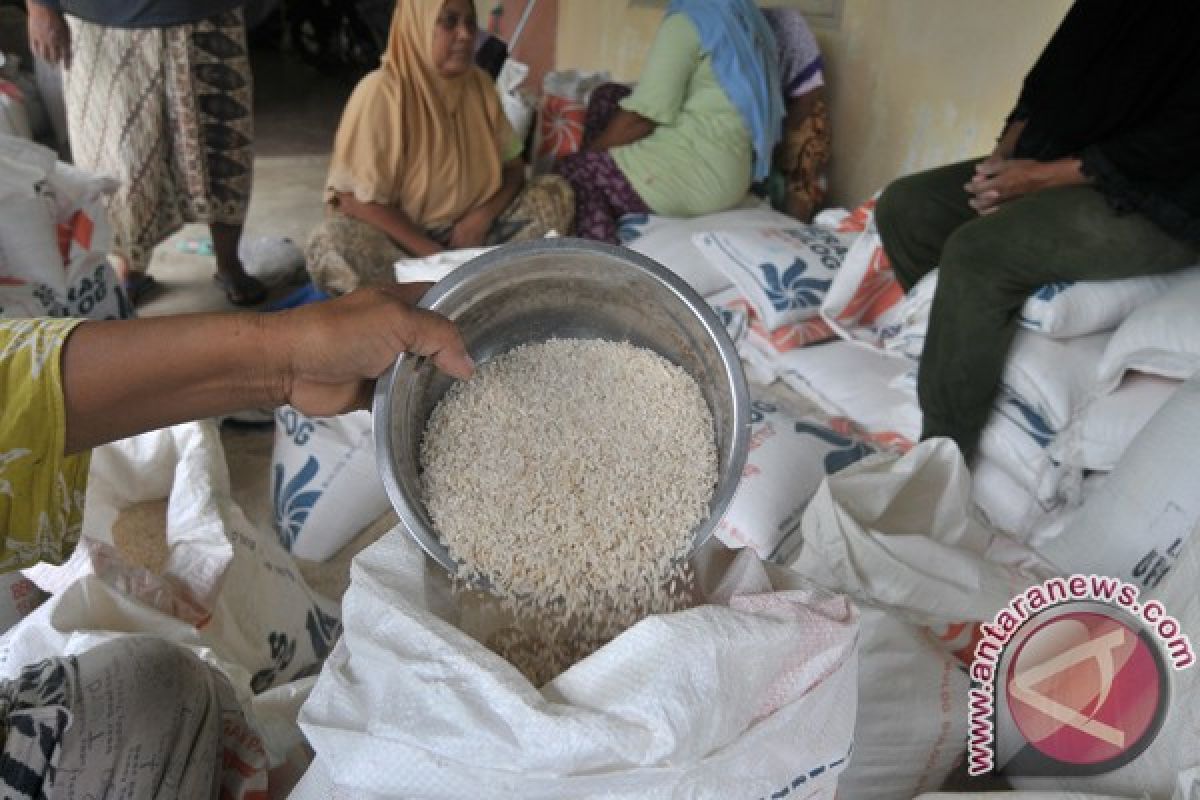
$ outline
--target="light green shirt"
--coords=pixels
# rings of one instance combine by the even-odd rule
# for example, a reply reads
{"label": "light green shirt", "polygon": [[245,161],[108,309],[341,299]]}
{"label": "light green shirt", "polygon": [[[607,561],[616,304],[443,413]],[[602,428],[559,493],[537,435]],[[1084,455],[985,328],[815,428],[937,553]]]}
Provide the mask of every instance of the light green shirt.
{"label": "light green shirt", "polygon": [[654,132],[640,141],[610,150],[613,159],[649,207],[656,213],[671,216],[695,216],[728,209],[740,202],[751,185],[753,150],[750,134],[742,118],[719,83],[712,68],[711,57],[702,50],[697,29],[683,13],[669,15],[660,26],[636,89],[619,105],[658,124]]}

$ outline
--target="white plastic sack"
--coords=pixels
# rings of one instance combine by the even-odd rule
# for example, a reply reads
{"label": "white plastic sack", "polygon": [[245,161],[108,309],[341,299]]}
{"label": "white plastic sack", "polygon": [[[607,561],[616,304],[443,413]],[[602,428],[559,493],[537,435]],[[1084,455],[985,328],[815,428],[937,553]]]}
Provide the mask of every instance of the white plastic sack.
{"label": "white plastic sack", "polygon": [[[1035,778],[1012,776],[1009,781],[1018,789],[1071,791],[1163,800],[1196,800],[1200,795],[1200,695],[1200,665],[1193,663],[1189,668],[1170,673],[1170,697],[1162,727],[1146,750],[1128,764],[1112,772],[1088,777]],[[1196,495],[1193,483],[1186,490],[1179,481],[1164,490],[1155,484],[1130,481],[1127,474],[1119,480],[1115,471],[1109,482],[1110,489],[1094,499],[1085,509],[1099,509],[1090,516],[1090,531],[1094,536],[1093,551],[1101,551],[1131,532],[1129,512],[1102,516],[1102,512],[1113,508],[1107,501],[1111,495],[1131,502],[1126,505],[1145,507],[1151,501],[1173,499],[1184,505],[1191,504]],[[1166,611],[1178,621],[1181,633],[1189,637],[1194,652],[1200,637],[1200,549],[1193,545],[1183,549],[1163,583],[1146,585],[1142,597],[1157,599]],[[1153,525],[1153,518],[1142,516],[1141,528]],[[1193,515],[1191,529],[1195,528],[1196,519]]]}
{"label": "white plastic sack", "polygon": [[845,217],[837,230],[844,233],[857,235],[837,271],[820,310],[821,315],[841,338],[870,349],[883,349],[885,340],[902,326],[904,291],[896,279],[876,227],[874,217],[875,200],[873,199]]}
{"label": "white plastic sack", "polygon": [[1000,792],[932,792],[919,795],[916,800],[1140,800],[1141,796],[1129,797],[1118,797],[1111,795],[1103,795],[1075,792],[1004,791]]}
{"label": "white plastic sack", "polygon": [[275,442],[272,455],[271,480],[275,527],[282,546],[298,557],[315,561],[326,561],[391,507],[376,466],[375,448],[370,412],[361,411],[328,418],[310,418],[288,405],[276,410]]}
{"label": "white plastic sack", "polygon": [[317,759],[292,798],[477,797],[531,800],[571,797],[713,798],[778,796],[832,798],[850,749],[855,701],[856,615],[845,600],[804,590],[773,592],[755,556],[741,553],[728,572],[736,584],[717,588],[729,606],[710,605],[642,621],[538,691],[516,669],[457,628],[444,574],[432,571],[418,547],[398,528],[357,557],[343,607],[347,628],[301,714],[301,723]]}
{"label": "white plastic sack", "polygon": [[784,382],[831,414],[847,417],[878,438],[910,443],[920,437],[921,415],[914,390],[896,387],[897,380],[909,371],[911,365],[899,359],[891,358],[852,342],[835,341],[796,349],[778,356],[775,363]]}
{"label": "white plastic sack", "polygon": [[921,792],[939,788],[964,754],[967,737],[968,678],[956,661],[930,641],[924,631],[900,621],[885,611],[863,610],[860,623],[859,672],[859,697],[853,758],[837,784],[839,797],[857,800],[908,800]]}
{"label": "white plastic sack", "polygon": [[1169,291],[1180,281],[1200,273],[1198,269],[1187,269],[1172,273],[1110,281],[1056,282],[1042,287],[1030,297],[1023,307],[1019,321],[1022,326],[1055,338],[1070,338],[1110,330],[1121,324],[1130,313]]}
{"label": "white plastic sack", "polygon": [[623,245],[656,261],[680,277],[699,293],[706,296],[730,287],[733,283],[729,276],[708,260],[696,247],[692,240],[694,234],[713,229],[731,230],[795,224],[795,220],[758,203],[756,207],[732,210],[689,219],[667,217],[651,214],[626,214],[619,222],[618,235]]}
{"label": "white plastic sack", "polygon": [[305,259],[303,251],[291,239],[275,236],[260,236],[256,237],[242,237],[239,243],[238,255],[247,273],[270,287],[280,286],[304,273]]}
{"label": "white plastic sack", "polygon": [[1137,373],[1129,373],[1119,388],[1109,394],[1103,394],[1093,398],[1051,445],[1050,451],[1055,459],[1069,469],[1099,471],[1111,471],[1143,429],[1180,386],[1181,381]]}
{"label": "white plastic sack", "polygon": [[1097,392],[1107,392],[1116,389],[1127,371],[1135,371],[1170,378],[1185,380],[1200,371],[1200,316],[1194,313],[1200,298],[1200,272],[1189,271],[1185,278],[1173,285],[1170,292],[1134,311],[1112,335],[1097,371]]}
{"label": "white plastic sack", "polygon": [[798,529],[804,509],[824,478],[875,451],[875,447],[849,432],[841,433],[829,427],[829,419],[798,419],[771,401],[757,400],[752,403],[749,454],[735,497],[719,524],[716,535],[730,548],[748,547],[764,559],[774,559],[777,548]]}
{"label": "white plastic sack", "polygon": [[1063,534],[1042,549],[1045,557],[1066,572],[1095,573],[1119,578],[1149,589],[1157,586],[1189,546],[1200,521],[1200,493],[1196,489],[1197,452],[1200,445],[1200,377],[1184,383],[1139,434],[1108,478],[1103,491],[1092,498]]}
{"label": "white plastic sack", "polygon": [[530,131],[536,111],[535,104],[520,92],[520,87],[528,75],[529,66],[510,57],[505,62],[496,79],[496,87],[505,114],[519,141],[524,143]]}
{"label": "white plastic sack", "polygon": [[972,499],[988,524],[993,528],[1037,549],[1062,533],[1080,511],[1080,504],[1102,487],[1108,475],[1095,474],[1082,481],[1076,495],[1068,500],[1056,497],[1050,502],[1042,502],[1036,493],[1012,476],[1009,465],[1004,465],[980,455],[972,466]]}
{"label": "white plastic sack", "polygon": [[[177,426],[102,446],[93,454],[84,524],[84,539],[70,561],[62,567],[39,566],[27,572],[54,596],[0,639],[0,677],[13,677],[21,666],[48,657],[76,653],[126,632],[155,634],[188,647],[227,675],[246,707],[258,709],[258,727],[275,764],[300,740],[295,713],[309,686],[304,681],[316,672],[340,631],[337,606],[312,592],[271,532],[255,529],[230,497],[228,475],[218,431],[210,421]],[[167,496],[167,558],[164,578],[119,559],[114,544],[113,525],[121,508]]]}
{"label": "white plastic sack", "polygon": [[5,316],[68,316],[104,319],[126,318],[134,314],[107,259],[112,236],[105,206],[106,198],[117,188],[114,179],[93,175],[67,164],[55,163],[55,153],[37,144],[0,136],[0,278],[0,312]]}
{"label": "white plastic sack", "polygon": [[[27,107],[25,94],[17,84],[13,82],[0,77],[0,135],[4,135],[32,140],[33,131]],[[0,61],[5,57],[0,52]]]}
{"label": "white plastic sack", "polygon": [[1019,569],[986,559],[997,535],[973,517],[969,500],[970,475],[955,444],[946,438],[923,441],[903,456],[881,454],[867,458],[826,479],[804,513],[799,546],[784,563],[790,569],[832,591],[847,594],[863,606],[889,609],[901,618],[922,625],[988,620],[1018,592],[1050,574],[1048,570]]}
{"label": "white plastic sack", "polygon": [[61,281],[63,266],[57,243],[55,220],[55,203],[47,182],[54,168],[56,156],[53,152],[32,142],[11,136],[0,135],[0,275],[26,280],[47,279]]}
{"label": "white plastic sack", "polygon": [[[116,442],[95,450],[85,510],[84,538],[72,559],[59,569],[42,565],[26,572],[47,591],[64,594],[80,576],[93,576],[141,606],[196,627],[202,640],[225,660],[249,671],[248,683],[257,693],[316,672],[340,630],[337,606],[311,591],[271,532],[256,530],[230,496],[228,472],[216,425],[208,421],[181,425]],[[168,496],[166,539],[168,554],[162,577],[122,561],[116,552],[113,528],[119,509]],[[93,612],[84,604],[79,612],[86,617]]]}
{"label": "white plastic sack", "polygon": [[750,301],[767,330],[773,331],[786,324],[798,323],[819,315],[819,310],[835,274],[855,236],[814,225],[806,225],[793,221],[789,225],[727,230],[716,228],[692,235],[693,244],[712,264],[725,273]]}
{"label": "white plastic sack", "polygon": [[835,337],[823,319],[815,317],[793,324],[787,324],[773,331],[768,331],[750,302],[737,287],[731,286],[706,296],[706,300],[724,321],[746,369],[748,379],[761,384],[771,384],[780,377],[783,360],[789,352],[810,345],[825,342]]}

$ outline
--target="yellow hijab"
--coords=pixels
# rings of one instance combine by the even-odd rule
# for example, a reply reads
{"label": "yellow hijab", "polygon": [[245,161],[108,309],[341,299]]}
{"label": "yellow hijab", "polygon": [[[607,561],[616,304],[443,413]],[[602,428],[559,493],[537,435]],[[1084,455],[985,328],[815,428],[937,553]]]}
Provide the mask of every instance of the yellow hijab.
{"label": "yellow hijab", "polygon": [[502,155],[515,136],[503,112],[494,87],[487,75],[476,66],[455,79],[445,79],[436,72],[432,58],[434,28],[444,0],[400,0],[393,16],[387,48],[380,67],[362,79],[349,100],[337,132],[325,199],[331,200],[335,192],[353,193],[357,200],[400,207],[415,223],[427,229],[449,226],[498,191],[502,178]]}

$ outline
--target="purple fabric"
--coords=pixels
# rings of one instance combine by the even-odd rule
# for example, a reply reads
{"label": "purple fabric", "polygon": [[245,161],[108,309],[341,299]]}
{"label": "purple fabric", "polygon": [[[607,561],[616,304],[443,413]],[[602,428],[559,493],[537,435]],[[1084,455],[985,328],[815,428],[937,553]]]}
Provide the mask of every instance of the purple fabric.
{"label": "purple fabric", "polygon": [[627,179],[608,152],[585,150],[562,159],[556,170],[572,185],[576,198],[575,233],[580,237],[618,245],[617,222],[623,215],[631,213],[650,213],[651,211]]}
{"label": "purple fabric", "polygon": [[609,153],[588,151],[586,147],[606,128],[619,108],[617,103],[631,92],[630,87],[609,82],[592,91],[585,120],[583,150],[559,161],[556,171],[572,185],[576,199],[575,234],[580,237],[618,245],[617,224],[622,215],[632,213],[651,213],[649,209],[617,165]]}
{"label": "purple fabric", "polygon": [[631,87],[616,83],[605,83],[593,90],[590,96],[585,121],[583,140],[584,147],[591,143],[609,124],[619,108],[619,102],[632,93]]}

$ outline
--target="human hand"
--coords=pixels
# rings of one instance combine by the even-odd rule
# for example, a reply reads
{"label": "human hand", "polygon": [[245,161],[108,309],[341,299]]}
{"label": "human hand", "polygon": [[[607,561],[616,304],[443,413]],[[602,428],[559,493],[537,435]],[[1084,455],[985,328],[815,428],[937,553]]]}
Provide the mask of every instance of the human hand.
{"label": "human hand", "polygon": [[69,68],[71,59],[70,42],[70,34],[63,15],[59,12],[41,5],[36,2],[28,2],[28,35],[31,50],[35,56],[51,64],[61,64],[65,68]]}
{"label": "human hand", "polygon": [[980,214],[992,213],[1003,203],[1054,185],[1054,172],[1044,163],[1029,159],[1000,159],[991,157],[977,165],[975,176],[963,187],[972,197],[967,203]]}
{"label": "human hand", "polygon": [[282,354],[280,399],[311,416],[328,416],[369,407],[376,379],[391,367],[398,355],[405,352],[430,357],[439,369],[462,380],[473,374],[474,365],[455,326],[443,316],[411,306],[430,284],[410,284],[358,290],[334,300],[262,317],[267,333],[266,346]]}
{"label": "human hand", "polygon": [[452,227],[449,238],[449,246],[455,249],[479,247],[484,244],[487,234],[494,220],[486,208],[478,207],[468,212]]}

